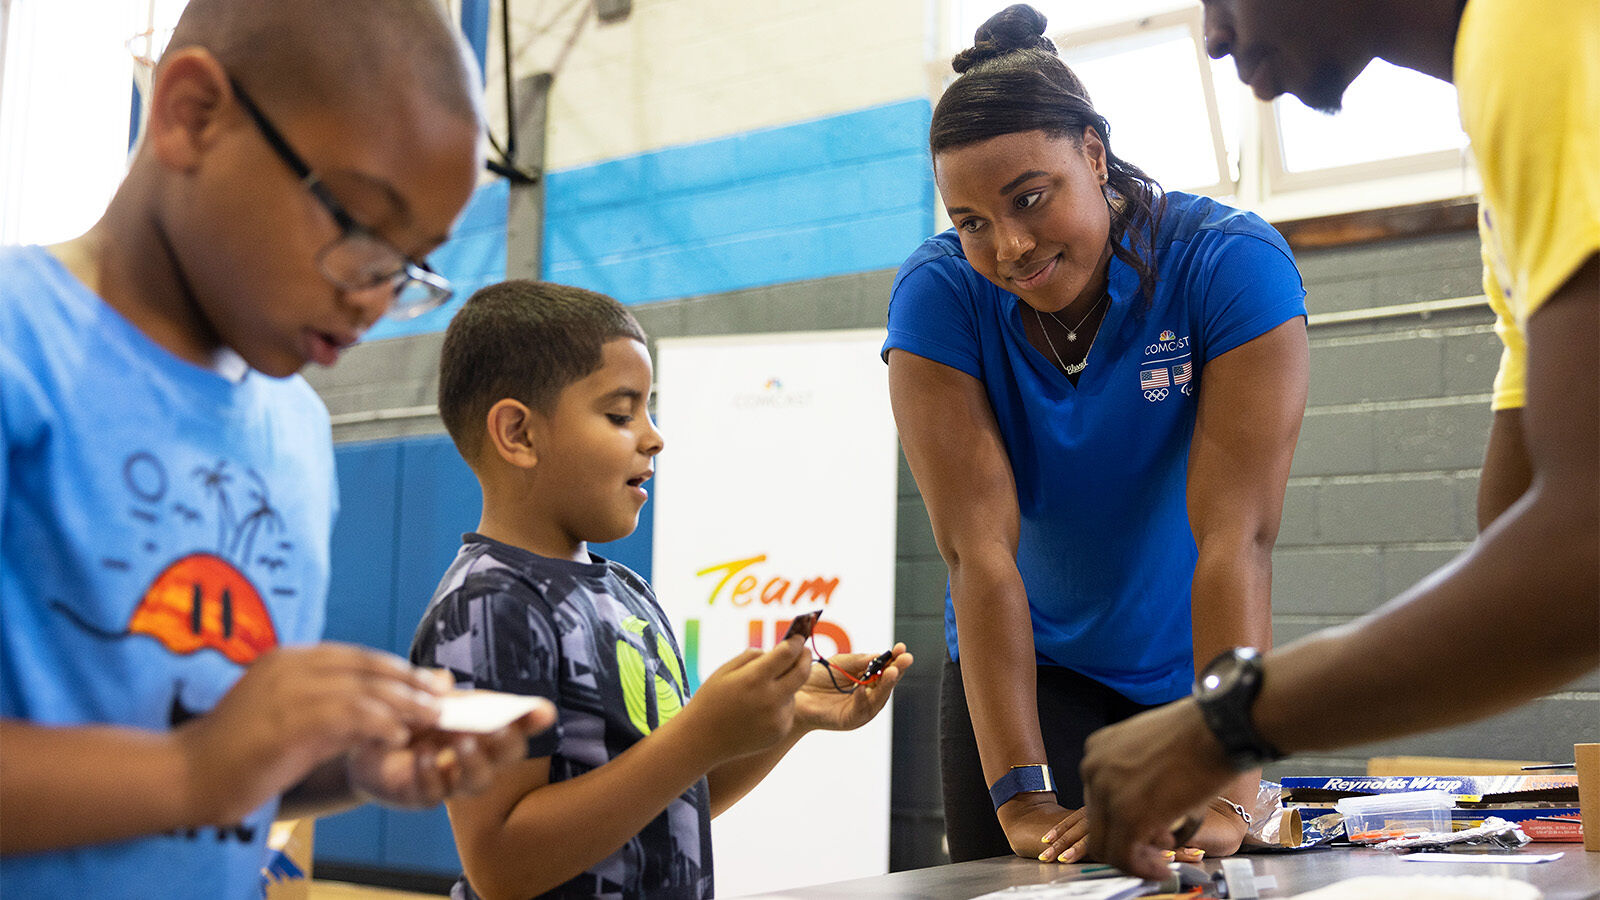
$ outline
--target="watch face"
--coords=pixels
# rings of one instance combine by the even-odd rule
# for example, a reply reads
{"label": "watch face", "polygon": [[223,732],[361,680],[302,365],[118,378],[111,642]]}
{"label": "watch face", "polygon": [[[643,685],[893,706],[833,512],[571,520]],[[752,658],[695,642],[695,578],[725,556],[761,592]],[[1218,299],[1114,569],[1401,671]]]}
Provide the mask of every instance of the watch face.
{"label": "watch face", "polygon": [[1261,655],[1254,648],[1242,647],[1224,652],[1206,666],[1197,680],[1195,696],[1207,726],[1216,738],[1233,766],[1241,771],[1282,756],[1256,734],[1249,710],[1261,686]]}
{"label": "watch face", "polygon": [[1229,692],[1248,668],[1258,660],[1259,654],[1252,648],[1238,648],[1219,655],[1204,669],[1198,681],[1199,694],[1203,696],[1212,696]]}

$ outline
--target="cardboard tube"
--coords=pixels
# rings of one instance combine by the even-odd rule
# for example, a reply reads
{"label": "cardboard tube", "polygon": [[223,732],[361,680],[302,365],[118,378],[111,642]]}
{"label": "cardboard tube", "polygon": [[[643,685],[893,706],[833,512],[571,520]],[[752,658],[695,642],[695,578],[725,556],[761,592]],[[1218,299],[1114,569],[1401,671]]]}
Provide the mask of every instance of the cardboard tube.
{"label": "cardboard tube", "polygon": [[1574,745],[1574,756],[1578,778],[1584,849],[1589,852],[1600,852],[1600,743],[1579,743]]}

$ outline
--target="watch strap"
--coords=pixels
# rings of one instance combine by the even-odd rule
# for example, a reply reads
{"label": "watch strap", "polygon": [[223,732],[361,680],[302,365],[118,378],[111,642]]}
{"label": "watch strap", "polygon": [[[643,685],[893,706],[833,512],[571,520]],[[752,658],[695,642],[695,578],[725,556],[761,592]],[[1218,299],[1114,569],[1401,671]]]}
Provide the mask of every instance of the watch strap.
{"label": "watch strap", "polygon": [[1036,792],[1055,792],[1055,784],[1052,771],[1048,765],[1042,764],[1012,766],[989,790],[996,811],[1019,793]]}

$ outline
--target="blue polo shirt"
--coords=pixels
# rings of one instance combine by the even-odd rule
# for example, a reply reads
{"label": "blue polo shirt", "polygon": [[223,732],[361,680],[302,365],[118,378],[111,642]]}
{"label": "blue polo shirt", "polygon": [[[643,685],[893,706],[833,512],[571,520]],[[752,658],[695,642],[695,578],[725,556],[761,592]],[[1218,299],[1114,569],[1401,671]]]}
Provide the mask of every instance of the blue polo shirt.
{"label": "blue polo shirt", "polygon": [[[1021,519],[1017,564],[1029,597],[1037,662],[1072,668],[1144,704],[1164,703],[1186,694],[1193,677],[1190,594],[1197,553],[1186,510],[1186,468],[1206,363],[1305,312],[1303,285],[1289,249],[1280,235],[1259,217],[1199,196],[1170,192],[1155,243],[1156,285],[1148,306],[1138,293],[1138,273],[1113,256],[1108,275],[1111,304],[1076,386],[1025,337],[1019,298],[988,281],[967,262],[954,229],[928,238],[902,265],[893,283],[884,355],[897,348],[962,371],[983,382],[1013,469]],[[959,660],[955,616],[946,584],[945,626],[950,658]]]}

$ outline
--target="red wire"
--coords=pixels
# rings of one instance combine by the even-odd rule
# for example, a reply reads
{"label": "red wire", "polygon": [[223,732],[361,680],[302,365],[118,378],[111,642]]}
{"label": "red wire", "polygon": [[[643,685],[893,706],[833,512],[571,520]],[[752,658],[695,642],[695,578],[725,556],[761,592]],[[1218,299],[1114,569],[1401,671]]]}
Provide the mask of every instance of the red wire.
{"label": "red wire", "polygon": [[866,686],[874,683],[882,677],[884,671],[880,671],[869,678],[864,680],[856,678],[848,672],[824,658],[816,646],[814,632],[809,638],[812,650],[817,661],[839,673],[858,686]]}

